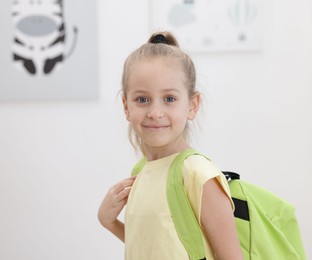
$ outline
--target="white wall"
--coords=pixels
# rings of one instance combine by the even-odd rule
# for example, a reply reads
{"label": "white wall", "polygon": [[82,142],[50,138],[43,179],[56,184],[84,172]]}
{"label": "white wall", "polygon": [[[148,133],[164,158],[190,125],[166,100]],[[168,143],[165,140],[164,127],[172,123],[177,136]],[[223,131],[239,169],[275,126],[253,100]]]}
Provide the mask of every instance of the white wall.
{"label": "white wall", "polygon": [[[13,260],[123,259],[123,245],[99,225],[97,218],[97,210],[101,200],[110,185],[129,175],[129,171],[136,158],[127,141],[127,127],[117,95],[119,89],[122,65],[127,54],[146,40],[149,34],[148,25],[147,1],[99,1],[99,33],[101,84],[100,100],[90,101],[31,102],[14,102],[0,103],[0,259]],[[244,179],[269,189],[295,205],[308,259],[312,259],[311,243],[312,239],[311,181],[312,127],[312,4],[310,0],[273,0],[264,2],[265,15],[263,41],[263,51],[258,53],[215,54],[193,55],[199,75],[200,89],[206,95],[205,115],[200,119],[201,126],[196,139],[197,147],[207,153],[221,168],[239,171]]]}

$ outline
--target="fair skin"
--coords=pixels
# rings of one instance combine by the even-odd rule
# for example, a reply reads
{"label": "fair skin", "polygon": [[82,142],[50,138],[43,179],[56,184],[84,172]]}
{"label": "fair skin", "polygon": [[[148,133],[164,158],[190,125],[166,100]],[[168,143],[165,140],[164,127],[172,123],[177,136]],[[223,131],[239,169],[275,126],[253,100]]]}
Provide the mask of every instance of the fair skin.
{"label": "fair skin", "polygon": [[174,68],[180,65],[173,66],[171,60],[155,58],[150,61],[142,61],[135,65],[130,76],[128,81],[127,98],[123,97],[124,108],[127,119],[136,133],[142,141],[145,154],[148,160],[155,160],[183,150],[189,147],[189,146],[183,135],[184,130],[188,120],[194,120],[198,107],[200,94],[196,93],[190,99],[183,83],[183,75],[181,71]]}
{"label": "fair skin", "polygon": [[122,241],[124,241],[124,224],[117,219],[118,216],[125,205],[126,205],[128,196],[130,191],[130,188],[133,184],[135,177],[131,177],[121,181],[110,188],[107,194],[101,204],[99,209],[98,216],[100,223]]}
{"label": "fair skin", "polygon": [[[198,110],[200,101],[200,95],[196,93],[190,97],[184,82],[184,76],[178,64],[174,61],[163,58],[153,58],[155,59],[139,61],[132,69],[128,82],[128,87],[123,100],[125,114],[127,119],[136,133],[142,141],[144,151],[148,160],[155,160],[181,151],[190,147],[183,134],[185,128],[188,121],[194,119]],[[213,179],[206,182],[203,188],[202,206],[200,220],[205,235],[212,247],[215,254],[216,259],[229,259],[234,260],[243,258],[236,230],[231,204],[227,196],[216,179]],[[119,182],[109,190],[100,207],[99,212],[99,219],[103,226],[109,230],[124,242],[124,225],[117,218],[122,209],[126,204],[130,189],[135,179],[136,178],[132,177]]]}

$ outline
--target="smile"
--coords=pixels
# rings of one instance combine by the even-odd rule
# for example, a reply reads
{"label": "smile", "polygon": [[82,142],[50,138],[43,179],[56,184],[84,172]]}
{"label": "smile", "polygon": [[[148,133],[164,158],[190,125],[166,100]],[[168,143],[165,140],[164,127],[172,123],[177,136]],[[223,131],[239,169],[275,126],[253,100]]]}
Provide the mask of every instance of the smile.
{"label": "smile", "polygon": [[165,129],[169,127],[168,125],[144,125],[143,127],[150,130],[156,130],[154,131],[161,130]]}

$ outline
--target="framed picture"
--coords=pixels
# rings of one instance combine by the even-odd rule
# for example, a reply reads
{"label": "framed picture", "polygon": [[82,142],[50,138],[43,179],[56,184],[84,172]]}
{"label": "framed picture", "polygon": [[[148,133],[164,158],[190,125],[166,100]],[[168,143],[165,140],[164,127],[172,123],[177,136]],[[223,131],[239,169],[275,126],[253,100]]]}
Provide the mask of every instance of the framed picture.
{"label": "framed picture", "polygon": [[0,101],[21,100],[50,100],[73,99],[88,99],[97,97],[99,90],[99,81],[97,27],[97,14],[96,1],[72,0],[9,0],[0,2],[0,29],[1,33],[0,50]]}
{"label": "framed picture", "polygon": [[171,31],[177,36],[182,47],[187,50],[194,53],[209,52],[240,51],[256,51],[261,49],[261,15],[260,0],[151,0],[150,13],[151,11],[151,29],[153,32],[157,30],[167,30]]}

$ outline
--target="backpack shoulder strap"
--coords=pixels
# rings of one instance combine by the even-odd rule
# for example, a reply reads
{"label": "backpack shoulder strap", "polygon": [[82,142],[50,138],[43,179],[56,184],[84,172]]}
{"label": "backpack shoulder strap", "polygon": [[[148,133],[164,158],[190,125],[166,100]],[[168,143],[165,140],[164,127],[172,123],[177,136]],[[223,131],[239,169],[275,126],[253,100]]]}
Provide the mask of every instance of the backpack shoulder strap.
{"label": "backpack shoulder strap", "polygon": [[[184,187],[182,172],[183,172],[183,163],[186,158],[192,155],[201,155],[208,159],[208,158],[197,151],[192,149],[189,149],[182,152],[175,158],[170,167],[169,170],[167,182],[166,192],[168,204],[177,233],[189,256],[190,260],[206,260],[203,241],[203,235],[201,229],[191,206]],[[137,176],[146,163],[146,158],[144,156],[133,168],[131,176]]]}
{"label": "backpack shoulder strap", "polygon": [[135,166],[133,168],[131,174],[131,176],[135,176],[139,174],[139,173],[142,169],[144,166],[146,162],[146,158],[144,156],[143,158],[139,160]]}
{"label": "backpack shoulder strap", "polygon": [[190,204],[187,194],[184,188],[183,178],[182,174],[183,170],[183,163],[185,159],[191,155],[201,155],[208,159],[208,158],[195,150],[189,149],[182,152],[175,158],[170,167],[168,175],[167,186],[167,199],[174,224],[179,237],[185,248],[191,260],[205,259],[205,254],[203,242],[203,234],[195,215]]}

